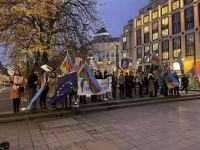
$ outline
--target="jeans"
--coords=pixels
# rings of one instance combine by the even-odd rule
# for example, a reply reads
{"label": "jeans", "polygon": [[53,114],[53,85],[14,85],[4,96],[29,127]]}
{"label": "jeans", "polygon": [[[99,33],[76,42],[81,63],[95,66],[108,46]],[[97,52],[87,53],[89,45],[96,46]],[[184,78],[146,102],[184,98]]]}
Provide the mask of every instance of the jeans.
{"label": "jeans", "polygon": [[20,104],[20,98],[17,98],[13,99],[13,107],[14,113],[15,113],[19,112]]}

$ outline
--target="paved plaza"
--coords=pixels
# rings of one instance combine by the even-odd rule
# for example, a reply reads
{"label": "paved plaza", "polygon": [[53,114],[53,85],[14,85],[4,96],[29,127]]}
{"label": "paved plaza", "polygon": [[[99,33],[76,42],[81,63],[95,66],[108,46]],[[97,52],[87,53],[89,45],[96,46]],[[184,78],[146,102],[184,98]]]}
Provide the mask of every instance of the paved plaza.
{"label": "paved plaza", "polygon": [[101,112],[93,112],[72,117],[58,118],[52,118],[28,121],[5,123],[0,125],[0,141],[8,140],[11,145],[11,150],[45,150],[49,149],[56,150],[128,150],[200,150],[200,101],[195,100],[193,101],[188,101],[172,103],[166,103],[119,109]]}

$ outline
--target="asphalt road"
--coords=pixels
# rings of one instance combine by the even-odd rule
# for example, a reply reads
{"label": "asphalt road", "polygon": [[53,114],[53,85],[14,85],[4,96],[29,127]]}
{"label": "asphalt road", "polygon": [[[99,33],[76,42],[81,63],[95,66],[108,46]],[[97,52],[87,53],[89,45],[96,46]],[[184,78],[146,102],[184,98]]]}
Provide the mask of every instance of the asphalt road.
{"label": "asphalt road", "polygon": [[10,87],[0,87],[0,113],[5,113],[12,112],[12,100],[10,98]]}
{"label": "asphalt road", "polygon": [[153,105],[146,105],[138,107],[119,109],[109,111],[95,112],[83,114],[79,116],[60,118],[50,118],[34,120],[28,120],[24,121],[0,124],[0,141],[7,140],[11,143],[11,150],[200,150],[200,101],[194,100],[196,101],[189,101],[170,103],[165,103]]}

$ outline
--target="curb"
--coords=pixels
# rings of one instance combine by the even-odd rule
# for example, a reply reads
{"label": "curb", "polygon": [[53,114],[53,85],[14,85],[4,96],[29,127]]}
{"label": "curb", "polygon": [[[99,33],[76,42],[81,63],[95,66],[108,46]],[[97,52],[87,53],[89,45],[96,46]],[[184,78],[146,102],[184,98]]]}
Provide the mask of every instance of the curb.
{"label": "curb", "polygon": [[[184,101],[194,100],[198,100],[200,99],[200,95],[186,95],[188,96],[172,97],[162,97],[150,99],[149,98],[145,98],[141,100],[141,98],[124,100],[116,100],[105,102],[96,103],[92,104],[87,104],[80,107],[79,112],[82,113],[86,113],[96,111],[102,111],[120,108],[130,107],[139,106],[156,104],[161,103],[177,102]],[[72,114],[71,110],[63,110],[61,111],[52,112],[36,113],[32,114],[30,113],[24,112],[17,114],[9,113],[11,114],[4,114],[0,115],[0,123],[13,122],[15,121],[30,120],[41,118],[54,117],[60,117],[72,115]]]}

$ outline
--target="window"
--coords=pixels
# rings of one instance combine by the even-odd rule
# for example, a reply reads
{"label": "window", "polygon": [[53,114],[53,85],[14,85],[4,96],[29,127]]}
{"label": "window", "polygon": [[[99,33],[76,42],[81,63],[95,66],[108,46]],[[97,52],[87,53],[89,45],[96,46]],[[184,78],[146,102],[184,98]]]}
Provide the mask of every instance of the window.
{"label": "window", "polygon": [[108,53],[106,53],[106,58],[109,58],[110,56],[110,54]]}
{"label": "window", "polygon": [[137,48],[137,64],[142,64],[142,48]]}
{"label": "window", "polygon": [[158,11],[154,11],[152,14],[152,18],[153,20],[158,18]]}
{"label": "window", "polygon": [[194,1],[192,0],[184,0],[184,5],[186,5]]}
{"label": "window", "polygon": [[193,7],[188,7],[190,8],[185,9],[185,30],[189,30],[194,28],[194,12]]}
{"label": "window", "polygon": [[169,32],[168,26],[169,22],[169,20],[167,16],[166,18],[162,19],[162,37],[168,36]]}
{"label": "window", "polygon": [[127,37],[123,37],[123,50],[127,50]]}
{"label": "window", "polygon": [[141,45],[142,43],[141,30],[142,29],[138,29],[136,35],[137,33],[137,45]]}
{"label": "window", "polygon": [[177,58],[180,52],[181,48],[181,37],[175,37],[177,38],[173,38],[173,57],[176,58]]}
{"label": "window", "polygon": [[144,19],[144,24],[148,22],[149,22],[149,16],[145,16]]}
{"label": "window", "polygon": [[149,41],[149,26],[145,26],[147,27],[144,27],[144,43],[150,42]]}
{"label": "window", "polygon": [[199,27],[200,25],[200,2],[198,5],[198,9],[199,21]]}
{"label": "window", "polygon": [[158,22],[154,22],[156,23],[153,23],[152,28],[152,39],[154,40],[158,39]]}
{"label": "window", "polygon": [[128,33],[130,31],[128,29],[124,29],[124,33]]}
{"label": "window", "polygon": [[173,14],[172,17],[172,28],[173,34],[176,34],[181,32],[180,18],[180,12]]}
{"label": "window", "polygon": [[137,27],[141,26],[141,20],[137,20]]}
{"label": "window", "polygon": [[169,59],[169,41],[167,40],[163,41],[162,42],[162,56],[163,60],[165,60]]}
{"label": "window", "polygon": [[153,35],[153,40],[157,40],[158,38],[158,31],[157,33],[153,33],[153,34],[152,37]]}
{"label": "window", "polygon": [[[145,46],[144,49],[144,56],[147,56],[150,51],[150,47],[149,46]],[[147,61],[146,59],[146,62],[149,62],[149,57]]]}
{"label": "window", "polygon": [[159,44],[157,43],[153,43],[152,48],[152,52],[154,52],[158,54],[159,52]]}
{"label": "window", "polygon": [[113,53],[111,53],[111,57],[115,57],[115,54]]}
{"label": "window", "polygon": [[164,15],[168,13],[168,6],[164,6],[166,7],[162,7],[162,15]]}
{"label": "window", "polygon": [[180,2],[181,1],[177,0],[176,1],[172,3],[172,9],[175,10],[179,8],[180,6]]}
{"label": "window", "polygon": [[186,56],[194,56],[195,42],[195,38],[194,33],[190,33],[192,34],[187,34],[185,38],[186,38]]}

